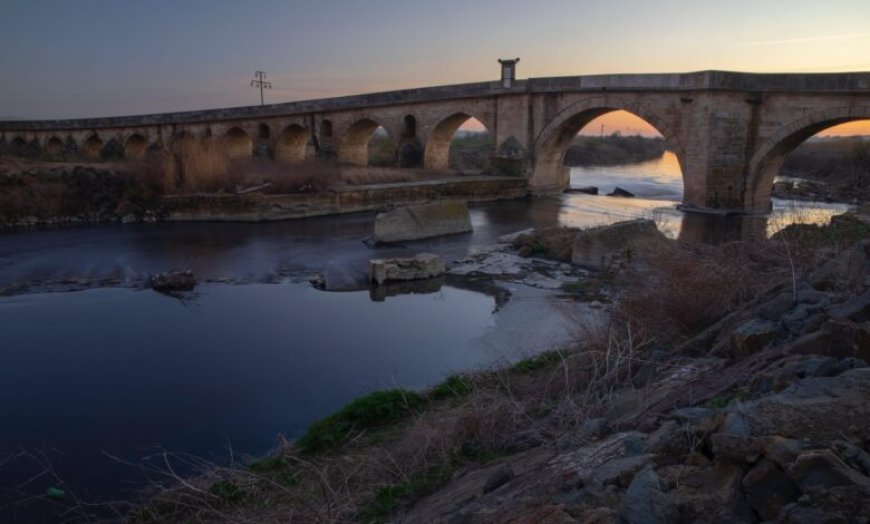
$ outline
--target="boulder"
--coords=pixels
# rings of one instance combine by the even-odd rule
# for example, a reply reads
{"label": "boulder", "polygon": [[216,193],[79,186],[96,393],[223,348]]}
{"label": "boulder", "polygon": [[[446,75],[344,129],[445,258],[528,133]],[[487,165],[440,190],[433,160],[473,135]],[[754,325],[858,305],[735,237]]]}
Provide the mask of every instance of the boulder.
{"label": "boulder", "polygon": [[779,393],[742,404],[728,409],[735,412],[739,411],[745,419],[752,436],[766,436],[777,435],[809,444],[826,445],[846,437],[862,439],[870,437],[870,368],[851,369],[836,377],[811,377],[800,380]]}
{"label": "boulder", "polygon": [[374,238],[377,243],[390,243],[408,241],[473,231],[467,206],[464,202],[445,202],[402,207],[380,213],[376,216],[374,226]]}
{"label": "boulder", "polygon": [[731,350],[734,357],[738,359],[742,359],[757,352],[774,339],[778,338],[781,332],[779,325],[768,320],[752,319],[735,329],[731,338]]}
{"label": "boulder", "polygon": [[870,490],[870,478],[850,467],[845,463],[833,452],[827,449],[809,450],[801,453],[787,472],[789,476],[800,489],[805,492],[813,488],[829,489],[839,486],[850,486],[854,485],[866,490]]}
{"label": "boulder", "polygon": [[790,503],[794,502],[801,495],[797,487],[779,467],[772,460],[764,459],[753,467],[743,478],[742,483],[748,503],[752,508],[763,520],[768,521],[774,520],[783,508]]}
{"label": "boulder", "polygon": [[380,285],[387,281],[404,281],[431,278],[443,274],[446,269],[444,262],[438,255],[423,253],[411,258],[373,259],[369,261],[368,274],[369,281]]}
{"label": "boulder", "polygon": [[679,516],[678,509],[666,492],[666,486],[656,473],[651,466],[647,466],[636,475],[629,486],[622,501],[619,512],[622,521],[631,524],[654,524],[676,522]]}
{"label": "boulder", "polygon": [[712,452],[718,460],[725,460],[737,462],[755,463],[764,452],[764,441],[759,438],[736,434],[722,433],[717,433],[711,437]]}
{"label": "boulder", "polygon": [[579,231],[575,238],[572,254],[572,263],[579,265],[601,270],[608,269],[622,260],[630,259],[640,250],[660,245],[666,245],[669,241],[658,229],[653,220],[638,219],[615,223],[611,225],[596,227]]}

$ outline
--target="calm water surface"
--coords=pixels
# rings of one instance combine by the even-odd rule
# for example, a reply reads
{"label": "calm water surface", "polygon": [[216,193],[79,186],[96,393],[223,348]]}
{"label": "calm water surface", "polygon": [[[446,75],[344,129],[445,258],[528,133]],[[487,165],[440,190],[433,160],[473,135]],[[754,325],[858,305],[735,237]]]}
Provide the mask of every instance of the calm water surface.
{"label": "calm water surface", "polygon": [[[56,481],[44,476],[25,482],[44,465],[26,457],[4,461],[22,451],[43,456],[78,493],[94,499],[122,496],[142,485],[144,474],[107,456],[137,463],[160,450],[191,453],[221,462],[232,453],[258,455],[268,451],[279,433],[294,438],[312,422],[369,390],[390,387],[421,388],[436,383],[452,372],[511,361],[572,340],[571,322],[562,314],[565,306],[535,289],[513,285],[514,299],[495,313],[494,298],[478,291],[447,285],[423,294],[393,296],[374,302],[368,292],[322,292],[309,287],[306,277],[320,271],[336,287],[361,283],[368,258],[430,251],[453,261],[511,231],[558,225],[586,226],[645,216],[654,217],[670,236],[709,236],[716,227],[672,208],[682,197],[682,182],[672,154],[659,160],[630,166],[572,169],[572,186],[597,185],[604,194],[617,185],[639,195],[634,199],[572,194],[553,198],[485,204],[472,208],[473,233],[374,251],[361,242],[371,233],[372,214],[260,224],[168,224],[111,226],[0,233],[0,304],[0,396],[0,508],[28,496],[41,493]],[[152,272],[188,267],[208,283],[200,285],[192,298],[183,302],[139,288]],[[774,219],[754,223],[750,229],[770,232],[795,219],[824,222],[847,206],[776,202]],[[70,293],[46,292],[82,288]]]}

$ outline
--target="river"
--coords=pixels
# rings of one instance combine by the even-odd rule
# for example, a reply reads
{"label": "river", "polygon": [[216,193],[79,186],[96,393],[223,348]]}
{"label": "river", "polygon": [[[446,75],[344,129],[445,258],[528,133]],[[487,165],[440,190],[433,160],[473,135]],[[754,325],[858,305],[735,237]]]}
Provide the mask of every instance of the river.
{"label": "river", "polygon": [[[688,228],[706,235],[717,227],[673,209],[683,194],[679,171],[672,154],[658,160],[629,166],[572,169],[572,186],[596,185],[605,193],[617,185],[638,195],[632,199],[575,194],[525,201],[496,202],[472,206],[474,233],[374,250],[361,242],[371,233],[371,213],[271,223],[172,223],[99,226],[0,233],[0,327],[3,364],[0,368],[0,418],[0,516],[27,515],[31,497],[61,483],[88,501],[131,496],[148,478],[142,467],[165,467],[162,453],[189,454],[219,463],[268,452],[278,436],[298,437],[310,423],[364,393],[379,388],[431,386],[454,372],[507,363],[549,348],[572,343],[575,330],[564,303],[537,289],[511,283],[512,300],[497,310],[493,295],[452,282],[417,294],[377,297],[367,291],[327,292],[314,289],[307,279],[319,271],[339,287],[362,284],[368,258],[434,252],[451,262],[495,241],[499,235],[530,227],[587,226],[643,216],[653,217],[671,237],[685,237]],[[143,288],[149,274],[175,268],[191,268],[203,283],[186,300],[177,300]],[[825,222],[846,205],[775,202],[774,218],[760,224],[769,233],[794,220]]]}

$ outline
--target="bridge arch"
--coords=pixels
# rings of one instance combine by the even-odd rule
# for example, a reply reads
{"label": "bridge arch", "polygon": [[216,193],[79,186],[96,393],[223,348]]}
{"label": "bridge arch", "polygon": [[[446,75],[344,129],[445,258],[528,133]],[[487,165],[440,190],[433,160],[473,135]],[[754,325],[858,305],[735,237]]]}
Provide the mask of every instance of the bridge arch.
{"label": "bridge arch", "polygon": [[[369,142],[377,129],[383,126],[375,120],[369,117],[364,117],[355,121],[345,130],[340,139],[338,154],[338,158],[339,162],[345,163],[358,166],[367,166],[369,163]],[[387,130],[387,135],[389,138],[389,133]]]}
{"label": "bridge arch", "polygon": [[685,192],[689,191],[683,157],[684,153],[678,137],[665,120],[643,105],[626,98],[607,96],[600,96],[581,100],[560,111],[542,130],[535,139],[535,162],[530,184],[536,192],[560,191],[567,187],[569,174],[567,169],[562,166],[570,143],[582,128],[600,116],[616,111],[622,110],[630,113],[644,120],[652,126],[663,136],[669,148],[676,155],[684,180]]}
{"label": "bridge arch", "polygon": [[9,148],[10,152],[14,155],[20,155],[24,153],[27,143],[23,137],[19,136],[15,136],[9,143]]}
{"label": "bridge arch", "polygon": [[309,137],[309,132],[305,128],[298,124],[291,124],[284,129],[279,136],[275,151],[275,156],[277,160],[288,162],[297,162],[305,159],[306,150]]}
{"label": "bridge arch", "polygon": [[47,154],[51,156],[58,156],[62,155],[64,148],[63,142],[57,135],[53,135],[47,139],[43,147],[43,151]]}
{"label": "bridge arch", "polygon": [[824,130],[837,125],[859,120],[870,120],[870,106],[845,106],[812,113],[796,120],[781,128],[759,146],[749,162],[744,198],[744,206],[747,211],[764,213],[770,210],[771,202],[771,192],[774,180],[788,155],[790,153],[809,138]]}
{"label": "bridge arch", "polygon": [[457,112],[441,119],[433,128],[427,140],[424,155],[424,167],[428,169],[446,170],[449,169],[449,155],[451,143],[457,131],[464,123],[473,118],[482,124],[488,133],[493,136],[491,129],[484,122],[484,120],[476,116],[470,112]]}
{"label": "bridge arch", "polygon": [[104,145],[98,134],[94,133],[87,138],[83,144],[80,150],[83,156],[89,158],[100,158],[100,153]]}
{"label": "bridge arch", "polygon": [[124,143],[124,157],[130,159],[140,159],[144,157],[148,147],[148,141],[143,135],[136,133],[127,138],[127,139]]}
{"label": "bridge arch", "polygon": [[249,158],[253,156],[253,142],[247,133],[241,128],[237,126],[231,128],[225,133],[224,138],[225,144],[227,149],[227,153],[230,159],[243,158]]}

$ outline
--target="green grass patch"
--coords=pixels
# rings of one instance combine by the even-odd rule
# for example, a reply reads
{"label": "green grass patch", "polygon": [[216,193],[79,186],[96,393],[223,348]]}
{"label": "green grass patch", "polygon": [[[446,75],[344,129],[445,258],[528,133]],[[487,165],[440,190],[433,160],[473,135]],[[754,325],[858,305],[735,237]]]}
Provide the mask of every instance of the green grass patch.
{"label": "green grass patch", "polygon": [[561,360],[561,354],[557,351],[547,351],[530,358],[519,361],[512,366],[511,369],[516,372],[525,374],[554,364]]}
{"label": "green grass patch", "polygon": [[429,468],[421,474],[401,483],[383,487],[378,490],[374,498],[364,509],[363,513],[367,522],[374,523],[385,522],[388,517],[405,502],[424,496],[432,492],[449,480],[454,470],[453,465],[440,465]]}
{"label": "green grass patch", "polygon": [[466,378],[460,375],[452,375],[443,382],[435,386],[429,393],[429,397],[436,400],[455,397],[460,398],[467,396],[472,390],[472,383]]}
{"label": "green grass patch", "polygon": [[381,428],[403,419],[420,410],[424,403],[423,399],[414,391],[395,389],[393,390],[377,391],[355,400],[337,412],[313,424],[296,443],[302,453],[311,454],[326,451],[345,443],[351,433],[363,430]]}
{"label": "green grass patch", "polygon": [[240,503],[250,496],[249,492],[232,481],[226,480],[222,480],[214,483],[209,489],[209,493],[210,493],[220,498],[223,503],[230,504]]}

